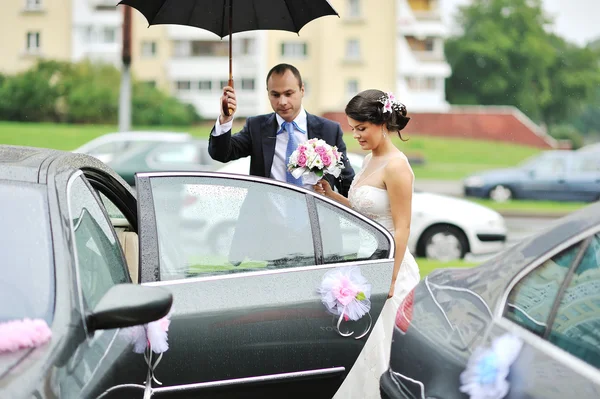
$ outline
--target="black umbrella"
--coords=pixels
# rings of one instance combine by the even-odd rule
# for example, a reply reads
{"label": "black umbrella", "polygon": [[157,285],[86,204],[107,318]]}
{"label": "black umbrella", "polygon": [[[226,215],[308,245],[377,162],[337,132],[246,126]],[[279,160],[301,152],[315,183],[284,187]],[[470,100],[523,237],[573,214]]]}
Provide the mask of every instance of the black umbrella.
{"label": "black umbrella", "polygon": [[[130,6],[141,12],[145,17],[150,25],[166,24],[185,25],[201,28],[212,32],[222,38],[229,35],[229,85],[233,87],[231,34],[239,32],[257,30],[280,30],[298,33],[302,27],[311,21],[320,17],[330,15],[339,15],[332,7],[327,0],[122,0],[118,3]],[[229,115],[229,111],[224,103],[224,113]]]}

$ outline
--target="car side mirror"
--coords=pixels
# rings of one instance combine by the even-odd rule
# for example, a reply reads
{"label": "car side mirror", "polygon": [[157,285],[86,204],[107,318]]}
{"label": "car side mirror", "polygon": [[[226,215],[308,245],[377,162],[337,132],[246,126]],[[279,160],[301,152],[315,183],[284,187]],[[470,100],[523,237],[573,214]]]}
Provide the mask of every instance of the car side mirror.
{"label": "car side mirror", "polygon": [[90,333],[97,330],[103,330],[128,327],[145,324],[158,320],[167,315],[171,308],[173,300],[172,294],[166,290],[158,287],[151,287],[125,283],[116,285],[109,289],[99,302],[92,313],[86,317],[86,323]]}

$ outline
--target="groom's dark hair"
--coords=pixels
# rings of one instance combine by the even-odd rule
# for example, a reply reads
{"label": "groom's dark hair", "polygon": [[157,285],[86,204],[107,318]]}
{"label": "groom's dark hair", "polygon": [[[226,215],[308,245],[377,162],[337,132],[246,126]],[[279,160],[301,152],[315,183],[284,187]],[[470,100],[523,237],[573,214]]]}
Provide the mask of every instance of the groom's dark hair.
{"label": "groom's dark hair", "polygon": [[271,68],[267,75],[266,80],[268,86],[268,81],[272,74],[283,75],[286,71],[290,70],[297,80],[300,88],[303,86],[301,75],[298,69],[291,64],[281,63]]}

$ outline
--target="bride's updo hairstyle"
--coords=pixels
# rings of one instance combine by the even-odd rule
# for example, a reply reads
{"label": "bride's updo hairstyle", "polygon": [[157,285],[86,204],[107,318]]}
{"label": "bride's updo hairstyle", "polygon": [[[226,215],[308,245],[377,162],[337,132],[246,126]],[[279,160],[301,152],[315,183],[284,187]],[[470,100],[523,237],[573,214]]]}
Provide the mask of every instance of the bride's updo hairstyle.
{"label": "bride's updo hairstyle", "polygon": [[407,110],[405,105],[396,100],[392,93],[386,93],[380,90],[375,89],[371,89],[360,92],[349,101],[345,109],[346,116],[359,122],[369,122],[378,126],[385,125],[389,132],[397,132],[401,140],[406,141],[402,137],[400,131],[405,128],[410,119],[407,115]]}

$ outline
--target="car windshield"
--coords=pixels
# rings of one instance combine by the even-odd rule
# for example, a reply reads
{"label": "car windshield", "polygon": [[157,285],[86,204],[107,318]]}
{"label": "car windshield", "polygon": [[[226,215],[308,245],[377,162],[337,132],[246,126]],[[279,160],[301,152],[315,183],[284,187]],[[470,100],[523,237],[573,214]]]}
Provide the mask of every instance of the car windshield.
{"label": "car windshield", "polygon": [[8,182],[0,182],[0,211],[1,229],[0,252],[3,258],[0,276],[0,322],[29,318],[40,318],[51,324],[54,308],[54,279],[53,256],[50,231],[48,206],[44,187],[39,185]]}

